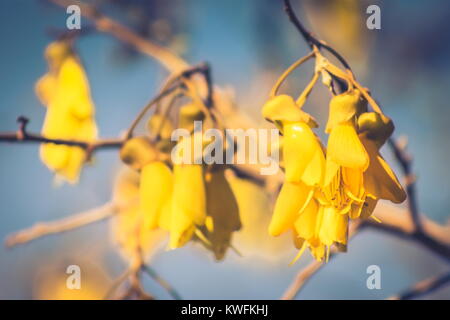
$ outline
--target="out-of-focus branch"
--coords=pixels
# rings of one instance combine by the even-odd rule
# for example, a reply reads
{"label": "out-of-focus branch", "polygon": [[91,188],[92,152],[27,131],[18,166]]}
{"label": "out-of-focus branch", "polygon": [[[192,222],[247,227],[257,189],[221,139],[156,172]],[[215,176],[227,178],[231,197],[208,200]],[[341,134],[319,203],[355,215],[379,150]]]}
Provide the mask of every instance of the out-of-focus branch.
{"label": "out-of-focus branch", "polygon": [[107,218],[116,213],[119,209],[119,205],[114,203],[107,203],[99,207],[64,218],[63,219],[49,222],[40,222],[29,228],[19,231],[8,236],[5,241],[5,245],[8,247],[12,247],[20,244],[24,244],[47,235],[65,232],[79,228]]}
{"label": "out-of-focus branch", "polygon": [[134,31],[104,15],[93,6],[80,1],[68,0],[48,0],[48,1],[65,8],[71,5],[78,5],[81,10],[81,15],[93,22],[94,25],[99,31],[107,33],[111,35],[141,52],[152,57],[157,60],[172,73],[179,72],[189,67],[188,63],[172,52],[168,49],[151,42],[135,33]]}
{"label": "out-of-focus branch", "polygon": [[[327,264],[323,261],[314,260],[305,267],[299,271],[290,285],[286,290],[280,300],[290,300],[294,299],[303,287],[322,267]],[[360,221],[353,221],[349,227],[349,232],[348,236],[350,240],[354,236],[358,233],[360,226]],[[331,253],[329,257],[329,261],[334,257],[336,252],[338,251],[336,247],[331,247]]]}
{"label": "out-of-focus branch", "polygon": [[148,265],[143,264],[141,267],[142,271],[146,273],[154,280],[163,288],[167,291],[172,298],[176,300],[182,300],[181,296],[180,295],[173,286],[164,279],[157,273],[155,269],[154,269]]}
{"label": "out-of-focus branch", "polygon": [[406,143],[400,143],[400,140],[397,141],[391,138],[387,141],[395,157],[400,165],[403,172],[408,198],[409,211],[415,228],[417,232],[421,232],[422,227],[420,217],[417,201],[415,186],[416,179],[412,171],[412,158],[406,151]]}
{"label": "out-of-focus branch", "polygon": [[345,68],[351,72],[351,67],[343,57],[334,49],[325,43],[324,41],[317,38],[310,32],[306,29],[294,13],[290,0],[283,0],[285,7],[285,11],[291,21],[303,37],[311,49],[313,49],[315,45],[318,49],[322,48],[326,50],[332,54],[336,58],[340,61]]}
{"label": "out-of-focus branch", "polygon": [[424,216],[421,216],[422,226],[422,230],[417,232],[411,220],[409,210],[404,209],[384,203],[379,203],[374,214],[383,222],[381,223],[374,222],[368,220],[363,223],[362,227],[369,227],[375,230],[385,232],[398,237],[418,243],[445,260],[446,262],[450,262],[450,224],[442,225],[436,223]]}
{"label": "out-of-focus branch", "polygon": [[446,286],[450,284],[450,272],[449,272],[439,276],[429,278],[419,282],[412,287],[406,290],[398,295],[389,298],[389,300],[408,300],[420,297],[429,293],[433,292]]}
{"label": "out-of-focus branch", "polygon": [[60,139],[53,139],[45,137],[41,135],[27,132],[26,127],[29,121],[26,117],[20,116],[18,119],[19,127],[16,132],[8,132],[0,133],[0,142],[17,143],[53,143],[59,145],[75,146],[86,150],[89,156],[93,152],[99,149],[116,149],[121,147],[125,139],[118,138],[114,139],[101,139],[94,141],[84,141]]}
{"label": "out-of-focus branch", "polygon": [[[141,277],[142,273],[146,273],[154,280],[165,290],[166,290],[171,297],[176,300],[181,300],[181,296],[173,286],[159,275],[155,269],[145,264],[140,247],[137,247],[133,255],[130,266],[117,278],[105,296],[105,299],[111,298],[123,300],[126,299],[131,299],[135,297],[139,299],[154,299],[154,297],[146,292],[143,287]],[[128,287],[126,287],[124,291],[116,293],[121,285],[127,283],[128,283]]]}

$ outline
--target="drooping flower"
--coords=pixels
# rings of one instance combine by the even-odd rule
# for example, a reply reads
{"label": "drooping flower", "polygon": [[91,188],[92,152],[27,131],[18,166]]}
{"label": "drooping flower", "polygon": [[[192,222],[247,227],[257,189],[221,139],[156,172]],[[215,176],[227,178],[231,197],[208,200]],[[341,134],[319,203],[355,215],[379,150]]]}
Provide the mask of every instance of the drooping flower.
{"label": "drooping flower", "polygon": [[[42,134],[47,138],[83,141],[94,141],[97,136],[97,129],[94,118],[94,105],[91,98],[88,80],[81,64],[69,44],[63,41],[57,41],[48,46],[45,53],[49,66],[49,72],[37,81],[36,88],[36,93],[42,104],[48,108],[42,130]],[[41,145],[40,152],[41,158],[48,168],[67,181],[73,183],[77,182],[81,168],[86,160],[86,153],[82,148],[48,143]]]}
{"label": "drooping flower", "polygon": [[145,222],[148,216],[142,209],[141,197],[146,195],[142,193],[142,186],[140,180],[143,180],[136,171],[126,168],[119,173],[114,186],[113,202],[118,205],[119,210],[112,221],[112,232],[114,241],[118,244],[124,257],[128,259],[133,259],[139,252],[143,254],[144,258],[148,258],[161,248],[167,235],[164,231],[151,229],[147,227]]}
{"label": "drooping flower", "polygon": [[235,196],[228,182],[225,177],[225,167],[215,167],[205,174],[206,189],[207,195],[207,215],[205,225],[200,229],[204,235],[207,241],[200,240],[205,246],[213,252],[217,260],[221,260],[225,257],[226,251],[233,245],[231,244],[233,233],[237,231],[241,228],[241,224],[238,204]]}
{"label": "drooping flower", "polygon": [[316,126],[314,121],[297,105],[291,97],[285,95],[273,97],[263,108],[263,116],[278,127],[283,136],[282,150],[285,180],[275,204],[274,212],[269,228],[269,234],[276,236],[288,231],[292,231],[295,246],[300,250],[294,262],[301,256],[305,249],[309,248],[314,258],[318,260],[327,259],[332,245],[336,246],[339,251],[346,251],[348,236],[348,228],[350,219],[370,217],[379,199],[385,199],[398,203],[402,202],[406,196],[404,191],[391,169],[379,153],[379,149],[393,132],[393,122],[383,115],[367,111],[367,103],[356,88],[331,98],[329,116],[325,131],[330,134],[326,150],[311,129]]}

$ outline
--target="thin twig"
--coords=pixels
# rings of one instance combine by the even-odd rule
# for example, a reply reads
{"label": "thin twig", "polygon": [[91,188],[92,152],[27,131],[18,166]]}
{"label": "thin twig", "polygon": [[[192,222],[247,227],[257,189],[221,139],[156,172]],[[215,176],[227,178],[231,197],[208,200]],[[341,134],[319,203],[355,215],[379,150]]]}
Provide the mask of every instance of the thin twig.
{"label": "thin twig", "polygon": [[340,61],[345,68],[351,72],[351,67],[343,57],[335,50],[324,42],[324,41],[317,38],[310,32],[306,29],[294,13],[290,0],[284,0],[285,9],[286,13],[291,21],[301,34],[312,50],[315,45],[318,49],[323,48],[331,53],[335,57]]}
{"label": "thin twig", "polygon": [[157,272],[153,268],[148,265],[143,264],[141,269],[145,272],[162,287],[171,295],[173,299],[178,300],[182,300],[181,296],[180,295],[165,279],[161,278]]}
{"label": "thin twig", "polygon": [[114,203],[107,203],[99,207],[64,218],[63,219],[50,222],[40,222],[29,228],[19,231],[8,236],[5,241],[6,247],[12,247],[20,244],[24,244],[41,237],[52,234],[60,233],[79,228],[107,218],[116,213],[118,209],[118,205]]}
{"label": "thin twig", "polygon": [[0,142],[15,143],[51,143],[59,145],[63,145],[79,147],[87,151],[89,154],[99,149],[116,149],[121,147],[124,140],[120,138],[110,139],[101,139],[93,141],[85,141],[61,139],[55,139],[46,137],[39,134],[31,133],[27,132],[26,127],[29,121],[25,116],[21,116],[18,118],[19,128],[16,132],[8,132],[0,133]]}
{"label": "thin twig", "polygon": [[418,243],[441,258],[446,262],[450,262],[450,224],[442,225],[436,223],[421,215],[422,228],[420,232],[417,232],[416,228],[410,217],[410,209],[407,210],[390,205],[384,202],[379,202],[375,214],[383,223],[379,223],[369,220],[367,220],[362,223],[362,227],[368,227],[375,230],[385,232],[392,235]]}
{"label": "thin twig", "polygon": [[450,284],[450,272],[443,275],[432,277],[419,282],[412,287],[406,290],[398,295],[389,298],[389,300],[407,300],[414,299],[435,291],[444,287]]}
{"label": "thin twig", "polygon": [[151,42],[137,34],[127,27],[115,21],[99,12],[94,6],[79,1],[71,0],[48,0],[51,2],[66,9],[70,5],[78,5],[81,11],[81,15],[90,20],[98,30],[109,34],[139,51],[156,59],[171,72],[178,72],[186,69],[190,66],[182,59],[168,49]]}
{"label": "thin twig", "polygon": [[[298,272],[294,279],[286,290],[280,300],[290,300],[294,299],[303,287],[323,266],[328,265],[323,261],[312,260],[312,262]],[[360,226],[360,221],[354,221],[350,224],[348,234],[348,238],[351,239],[358,233]],[[337,251],[336,247],[331,247],[331,253],[329,257],[329,263]]]}
{"label": "thin twig", "polygon": [[417,232],[421,232],[422,228],[417,200],[416,192],[415,187],[415,177],[412,171],[412,158],[405,150],[406,146],[402,146],[396,141],[392,137],[388,141],[389,146],[391,148],[396,159],[400,165],[403,172],[404,177],[406,185],[406,190],[408,197],[408,201],[409,209],[411,216],[413,222]]}

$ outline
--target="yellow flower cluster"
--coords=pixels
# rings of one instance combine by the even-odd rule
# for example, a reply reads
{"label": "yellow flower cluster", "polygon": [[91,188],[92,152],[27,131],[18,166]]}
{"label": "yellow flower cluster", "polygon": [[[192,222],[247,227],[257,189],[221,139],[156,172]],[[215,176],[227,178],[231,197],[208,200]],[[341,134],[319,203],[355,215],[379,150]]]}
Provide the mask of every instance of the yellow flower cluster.
{"label": "yellow flower cluster", "polygon": [[[74,53],[69,43],[61,40],[50,44],[46,49],[45,54],[49,67],[49,72],[39,79],[35,88],[37,96],[43,105],[47,107],[42,133],[46,138],[86,141],[94,141],[97,136],[97,129],[94,117],[94,105],[91,99],[89,85],[86,75],[80,62]],[[49,169],[53,171],[60,177],[72,183],[77,182],[81,168],[86,160],[86,152],[78,147],[48,143],[41,145],[40,151],[41,159]]]}
{"label": "yellow flower cluster", "polygon": [[276,95],[264,105],[262,113],[265,118],[273,123],[279,128],[282,135],[282,163],[285,173],[285,180],[275,204],[274,212],[269,228],[269,232],[273,237],[290,230],[294,233],[294,244],[300,251],[297,260],[307,247],[318,261],[328,257],[330,247],[334,244],[340,249],[345,251],[347,244],[349,219],[364,218],[370,217],[379,199],[386,199],[396,203],[404,201],[406,195],[392,170],[380,154],[379,150],[393,132],[394,128],[392,121],[384,115],[367,111],[367,103],[358,89],[354,88],[333,97],[330,102],[328,120],[325,131],[329,134],[327,149],[323,145],[312,129],[318,126],[314,119],[308,114],[288,95]]}
{"label": "yellow flower cluster", "polygon": [[134,137],[128,140],[121,149],[121,160],[140,172],[139,193],[140,211],[143,217],[143,227],[149,230],[160,229],[168,231],[170,235],[169,248],[173,249],[183,246],[190,240],[197,240],[214,253],[216,259],[221,260],[230,246],[232,233],[240,229],[240,222],[238,206],[235,197],[229,184],[225,177],[226,166],[207,165],[192,158],[187,164],[181,160],[187,151],[190,156],[194,154],[193,150],[195,143],[196,135],[203,135],[201,131],[194,131],[193,121],[203,120],[204,114],[196,104],[188,104],[180,108],[178,126],[191,132],[190,137],[182,137],[174,147],[178,150],[174,160],[163,156],[171,149],[173,142],[169,140],[173,127],[168,119],[157,114],[152,116],[148,123],[149,131],[159,130],[157,143],[151,142],[149,138],[145,136]]}

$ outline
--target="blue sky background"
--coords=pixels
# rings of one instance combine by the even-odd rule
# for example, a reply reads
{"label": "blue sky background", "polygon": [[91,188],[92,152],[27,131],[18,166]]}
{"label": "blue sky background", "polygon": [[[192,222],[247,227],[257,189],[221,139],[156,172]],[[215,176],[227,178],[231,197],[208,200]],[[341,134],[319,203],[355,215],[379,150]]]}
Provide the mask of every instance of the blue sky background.
{"label": "blue sky background", "polygon": [[[414,156],[414,169],[418,176],[419,207],[431,218],[443,223],[449,218],[450,176],[448,165],[450,160],[448,90],[450,86],[449,62],[449,3],[443,0],[423,1],[398,0],[392,3],[382,2],[382,30],[370,34],[373,44],[368,52],[369,59],[365,67],[366,77],[361,80],[373,93],[396,124],[396,135],[404,134],[409,137],[409,150]],[[237,99],[251,115],[256,115],[268,92],[263,92],[250,103],[248,93],[258,91],[256,79],[264,67],[278,67],[270,70],[279,73],[307,50],[283,14],[281,7],[268,1],[223,1],[189,0],[182,6],[175,0],[180,19],[178,29],[188,38],[188,49],[185,56],[192,63],[207,60],[213,65],[214,78],[218,85],[232,85],[236,90]],[[121,164],[116,152],[111,151],[97,152],[95,165],[85,169],[80,183],[76,186],[53,187],[51,174],[38,159],[38,145],[0,144],[0,237],[39,221],[56,219],[103,204],[110,199],[114,175]],[[364,231],[352,241],[349,253],[340,255],[326,266],[303,290],[298,298],[369,299],[385,298],[406,288],[417,281],[448,270],[448,265],[416,245],[370,231]],[[15,131],[17,115],[30,117],[29,131],[40,131],[45,112],[34,95],[33,84],[48,69],[42,52],[51,39],[46,31],[49,27],[64,28],[66,15],[63,10],[32,0],[5,0],[0,3],[0,131]],[[152,265],[178,289],[184,298],[203,299],[277,299],[288,285],[298,269],[311,261],[306,256],[293,267],[288,267],[289,257],[273,263],[261,258],[239,257],[230,252],[224,262],[216,263],[209,254],[190,246],[179,250],[157,254]],[[142,57],[120,64],[113,56],[119,45],[111,37],[100,34],[93,34],[81,38],[76,45],[88,73],[93,99],[97,107],[97,118],[101,137],[114,137],[127,127],[137,112],[155,93],[165,73],[153,60]],[[111,244],[108,224],[104,222],[72,232],[48,237],[11,250],[0,247],[0,299],[32,298],[32,284],[39,270],[57,264],[76,264],[87,259],[106,269],[109,276],[117,276],[126,265]],[[382,290],[367,290],[366,285],[366,267],[372,264],[380,265],[382,272]],[[146,287],[158,297],[167,298],[166,293],[149,281]],[[429,297],[450,298],[450,288]],[[306,79],[309,75],[298,75],[299,80]],[[267,53],[277,52],[272,59]],[[266,14],[262,22],[258,14]],[[120,12],[111,12],[121,19]]]}

